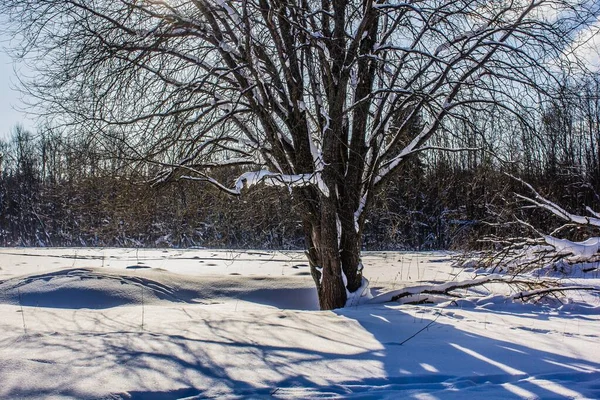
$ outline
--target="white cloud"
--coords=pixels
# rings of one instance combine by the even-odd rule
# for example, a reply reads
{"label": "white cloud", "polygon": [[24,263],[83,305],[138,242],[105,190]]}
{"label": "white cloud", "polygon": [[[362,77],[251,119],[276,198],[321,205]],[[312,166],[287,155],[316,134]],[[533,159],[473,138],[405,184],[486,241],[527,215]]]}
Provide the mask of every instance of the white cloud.
{"label": "white cloud", "polygon": [[584,63],[587,68],[597,71],[600,71],[600,17],[592,24],[580,32],[565,53],[565,61],[580,62]]}

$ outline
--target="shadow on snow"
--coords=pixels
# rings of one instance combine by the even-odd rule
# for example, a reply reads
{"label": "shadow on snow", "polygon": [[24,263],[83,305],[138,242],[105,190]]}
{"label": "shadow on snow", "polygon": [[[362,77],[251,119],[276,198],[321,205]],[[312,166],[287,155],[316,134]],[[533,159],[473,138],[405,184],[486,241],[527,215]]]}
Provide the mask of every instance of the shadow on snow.
{"label": "shadow on snow", "polygon": [[[102,315],[96,320],[112,332],[90,332],[64,337],[41,335],[22,342],[19,346],[43,346],[46,352],[69,351],[75,355],[69,366],[54,365],[47,382],[54,382],[52,374],[56,374],[56,383],[36,392],[37,396],[60,394],[85,399],[84,394],[75,390],[65,379],[79,379],[78,375],[68,375],[70,366],[84,366],[86,376],[94,375],[107,368],[119,368],[124,378],[139,386],[139,390],[112,394],[113,399],[161,399],[218,397],[223,398],[269,397],[278,398],[321,398],[344,397],[377,398],[412,398],[445,399],[484,396],[491,398],[515,399],[526,398],[600,398],[600,364],[552,353],[458,329],[460,321],[449,324],[445,316],[402,345],[403,341],[429,324],[435,315],[425,306],[422,318],[383,305],[324,312],[320,315],[329,322],[320,326],[315,322],[314,313],[298,313],[269,310],[273,316],[261,320],[256,314],[248,318],[243,312],[236,318],[211,319],[209,309],[185,311],[193,324],[176,334],[154,333],[151,326],[144,332],[119,329],[119,322]],[[168,380],[173,390],[152,390],[149,377]],[[29,397],[15,388],[5,393],[9,397]],[[297,344],[297,337],[309,339],[310,343]],[[8,371],[0,363],[0,377]],[[356,342],[359,334],[369,343]],[[261,384],[256,383],[256,376],[261,376]],[[569,344],[556,342],[557,347]],[[0,347],[9,345],[0,341]]]}

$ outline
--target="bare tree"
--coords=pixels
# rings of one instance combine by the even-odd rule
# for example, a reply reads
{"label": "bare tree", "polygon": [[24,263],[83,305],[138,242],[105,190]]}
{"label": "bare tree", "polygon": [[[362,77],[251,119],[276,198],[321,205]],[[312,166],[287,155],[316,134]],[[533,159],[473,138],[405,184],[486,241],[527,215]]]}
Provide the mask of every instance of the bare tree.
{"label": "bare tree", "polygon": [[[414,0],[403,2],[384,0],[289,1],[285,0],[0,0],[0,10],[10,16],[13,31],[23,38],[22,55],[32,60],[39,74],[25,86],[55,122],[87,131],[98,141],[119,143],[124,158],[135,164],[154,164],[162,167],[154,182],[182,179],[207,182],[235,196],[254,183],[287,186],[302,216],[311,271],[318,290],[321,309],[343,307],[348,297],[362,293],[368,283],[363,277],[360,252],[365,213],[378,189],[414,154],[440,147],[430,140],[460,121],[494,113],[525,119],[521,113],[558,75],[577,32],[591,22],[595,2],[583,0]],[[214,179],[214,170],[244,165],[246,172],[232,185]],[[424,123],[412,124],[417,115]]]}

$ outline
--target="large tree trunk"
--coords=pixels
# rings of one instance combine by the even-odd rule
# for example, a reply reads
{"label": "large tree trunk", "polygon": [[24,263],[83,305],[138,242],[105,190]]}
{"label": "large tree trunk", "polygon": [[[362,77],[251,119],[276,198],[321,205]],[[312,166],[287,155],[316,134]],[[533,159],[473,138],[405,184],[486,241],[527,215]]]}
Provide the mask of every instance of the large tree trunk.
{"label": "large tree trunk", "polygon": [[334,205],[329,202],[323,202],[321,206],[321,221],[306,219],[304,223],[307,249],[306,254],[309,261],[312,276],[316,284],[320,306],[322,310],[341,308],[346,305],[348,294],[354,292],[360,288],[362,283],[362,266],[360,262],[360,246],[361,238],[360,233],[356,231],[353,224],[351,230],[345,229],[346,224],[340,223],[338,213]]}

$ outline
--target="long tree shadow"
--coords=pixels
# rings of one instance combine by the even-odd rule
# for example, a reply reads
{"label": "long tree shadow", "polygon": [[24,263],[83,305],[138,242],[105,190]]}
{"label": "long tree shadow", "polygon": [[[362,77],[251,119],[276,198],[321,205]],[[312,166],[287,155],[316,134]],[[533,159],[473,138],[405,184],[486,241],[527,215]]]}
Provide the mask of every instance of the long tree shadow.
{"label": "long tree shadow", "polygon": [[[198,340],[176,334],[164,339],[198,355],[196,346],[201,343],[203,347],[226,344],[233,354],[239,354],[240,362],[251,360],[245,368],[254,368],[256,374],[266,371],[278,371],[282,373],[257,385],[252,373],[243,380],[233,371],[241,366],[224,363],[208,353],[198,357],[200,364],[186,362],[159,354],[149,355],[153,358],[171,360],[181,372],[192,370],[226,385],[220,389],[206,388],[189,381],[187,386],[168,393],[147,391],[129,392],[135,398],[168,399],[184,390],[194,398],[220,397],[251,398],[411,398],[446,399],[484,396],[490,398],[514,399],[531,398],[549,399],[570,398],[600,398],[600,363],[587,361],[576,358],[537,349],[459,329],[455,325],[439,320],[430,325],[436,314],[427,314],[422,318],[417,318],[397,308],[377,306],[338,310],[337,315],[348,322],[358,324],[345,324],[332,331],[319,331],[313,320],[305,320],[297,316],[299,324],[292,328],[288,325],[264,322],[259,330],[275,332],[276,346],[247,341],[240,341],[240,337],[252,337],[255,322],[248,322],[241,331],[222,321],[204,321],[212,339]],[[312,333],[314,341],[321,340],[327,342],[325,350],[285,343],[285,338]],[[370,333],[374,341],[352,345],[357,326]],[[137,359],[148,354],[132,354],[130,348],[110,349],[113,354],[122,353],[121,362],[127,363],[130,357]],[[332,376],[321,375],[323,370],[311,370],[310,366],[321,363],[330,364]],[[356,371],[376,367],[356,380],[347,366]],[[427,326],[429,327],[408,341],[404,341]],[[283,352],[293,353],[287,357],[278,357]],[[348,351],[347,346],[354,346],[352,351]],[[309,368],[303,369],[303,362]]]}
{"label": "long tree shadow", "polygon": [[[74,311],[71,317],[62,310],[45,309],[38,311],[50,324],[23,337],[0,340],[0,358],[3,350],[10,348],[22,355],[20,359],[4,357],[0,365],[0,398],[34,398],[58,396],[82,399],[99,397],[94,390],[98,382],[115,381],[110,394],[111,399],[242,398],[416,398],[542,398],[600,398],[600,360],[586,361],[558,348],[556,353],[537,349],[535,345],[518,344],[460,328],[460,321],[450,321],[445,315],[439,319],[433,309],[427,307],[413,308],[424,312],[420,314],[406,312],[409,308],[389,307],[384,305],[359,307],[328,312],[302,312],[263,308],[255,308],[239,312],[214,310],[209,306],[191,306],[175,302],[160,318],[153,318],[147,309],[148,322],[144,330],[135,327],[119,309]],[[14,372],[25,369],[32,376],[38,376],[33,389],[24,381],[20,384],[13,379]],[[543,333],[530,333],[532,338],[543,337]],[[556,346],[570,346],[565,342]]]}
{"label": "long tree shadow", "polygon": [[[337,331],[330,326],[320,326],[314,320],[314,314],[265,308],[236,314],[217,314],[208,307],[172,308],[165,316],[165,320],[154,319],[145,330],[135,329],[127,317],[119,318],[118,309],[72,311],[78,315],[65,316],[65,311],[45,309],[37,311],[49,324],[22,337],[10,337],[0,341],[0,358],[3,349],[14,348],[20,356],[18,360],[8,357],[0,366],[0,381],[5,382],[0,389],[0,398],[34,398],[58,396],[82,399],[99,397],[92,382],[108,380],[115,388],[109,397],[115,399],[168,399],[184,397],[213,398],[268,397],[295,387],[306,395],[306,388],[319,387],[320,376],[311,374],[313,363],[328,362],[358,362],[368,356],[369,348],[352,343],[352,337],[336,337]],[[34,381],[23,380],[20,385],[11,378],[16,370],[27,370],[29,375],[36,376]],[[324,317],[341,322],[347,328],[346,319],[325,312]]]}
{"label": "long tree shadow", "polygon": [[[460,321],[449,323],[447,318],[437,319],[439,313],[427,312],[420,318],[407,314],[397,307],[374,306],[367,308],[344,309],[337,312],[341,315],[354,319],[382,345],[382,360],[387,376],[383,378],[372,378],[342,383],[349,393],[356,394],[367,392],[375,396],[392,395],[399,398],[418,398],[423,395],[430,399],[441,398],[473,398],[478,397],[511,399],[530,398],[550,399],[555,398],[600,398],[600,359],[592,362],[559,354],[569,352],[569,337],[563,338],[567,343],[556,342],[556,353],[536,349],[534,343],[528,346],[494,338],[459,329]],[[542,338],[549,330],[529,330]],[[519,335],[519,330],[514,328],[514,336]]]}

